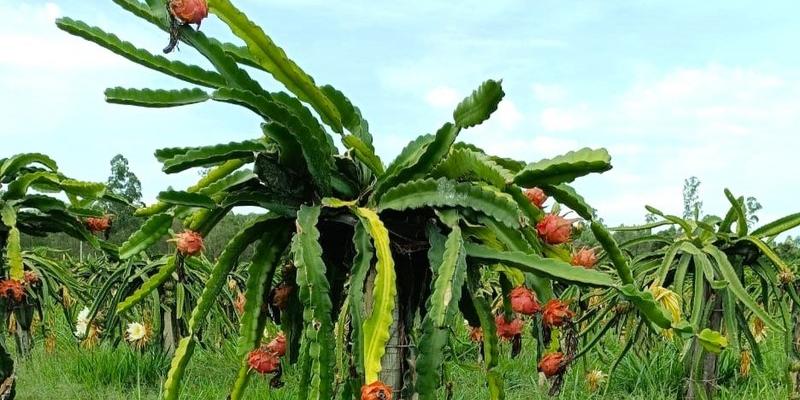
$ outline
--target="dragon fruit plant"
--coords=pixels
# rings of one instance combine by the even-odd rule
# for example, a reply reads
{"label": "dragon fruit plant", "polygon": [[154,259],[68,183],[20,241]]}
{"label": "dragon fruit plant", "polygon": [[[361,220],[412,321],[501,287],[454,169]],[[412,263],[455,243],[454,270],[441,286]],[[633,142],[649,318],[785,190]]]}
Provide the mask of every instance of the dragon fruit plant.
{"label": "dragon fruit plant", "polygon": [[[759,335],[765,326],[774,334],[784,335],[790,375],[794,377],[790,387],[796,387],[800,351],[793,336],[794,332],[800,332],[796,327],[796,317],[800,304],[794,269],[778,256],[769,242],[778,235],[800,225],[800,214],[792,214],[752,230],[748,226],[743,197],[737,198],[726,189],[724,194],[732,205],[724,218],[709,216],[686,219],[664,213],[652,207],[646,208],[658,220],[645,226],[617,228],[618,231],[645,231],[645,235],[622,244],[621,248],[625,251],[632,246],[646,242],[656,245],[654,251],[637,255],[632,271],[638,284],[647,288],[676,321],[686,314],[691,324],[701,332],[694,339],[682,342],[687,385],[684,392],[684,398],[712,398],[716,389],[717,375],[717,354],[726,347],[741,355],[742,371],[748,371],[751,358],[757,367],[764,366]],[[598,304],[606,304],[605,312],[614,311],[617,316],[607,320],[608,326],[625,323],[624,311],[612,296]],[[663,226],[679,228],[674,238],[652,233],[652,229]],[[668,338],[672,337],[672,331],[666,330],[658,333]],[[768,305],[776,305],[778,310],[768,311]],[[755,321],[756,328],[752,330],[750,321]]]}
{"label": "dragon fruit plant", "polygon": [[[214,307],[243,251],[253,245],[256,252],[249,266],[237,344],[242,366],[232,379],[230,399],[240,399],[253,374],[271,374],[273,386],[280,386],[281,371],[293,365],[301,398],[332,399],[438,398],[443,382],[449,326],[466,318],[479,334],[490,398],[503,399],[503,380],[497,367],[499,331],[516,334],[510,294],[515,287],[528,287],[540,302],[557,301],[560,294],[602,287],[629,299],[641,315],[663,329],[675,326],[650,293],[635,288],[628,262],[587,204],[567,183],[585,175],[611,169],[610,157],[604,149],[583,149],[530,164],[491,155],[458,139],[460,134],[488,119],[504,96],[500,81],[488,80],[456,107],[451,121],[409,143],[387,167],[375,153],[368,123],[345,95],[329,85],[319,86],[274,43],[263,30],[228,1],[113,0],[117,5],[163,30],[172,39],[197,50],[215,69],[209,70],[152,54],[100,29],[69,18],[57,20],[60,29],[93,42],[139,64],[192,84],[183,90],[110,89],[105,92],[108,102],[148,107],[176,107],[208,101],[226,102],[247,108],[263,118],[262,135],[247,141],[207,146],[160,149],[155,154],[167,174],[199,167],[211,168],[198,183],[184,191],[162,191],[158,203],[137,212],[149,220],[119,248],[119,257],[127,260],[163,239],[176,221],[183,225],[175,256],[117,307],[122,313],[160,287],[182,281],[187,266],[184,261],[202,251],[202,240],[227,213],[239,206],[261,207],[265,212],[236,235],[218,258],[193,309],[185,335],[180,341],[165,383],[165,399],[178,399],[184,373]],[[614,269],[604,270],[572,266],[568,244],[571,221],[539,209],[541,196],[549,196],[587,221],[612,258]],[[206,5],[245,45],[222,43],[189,26],[201,22]],[[502,278],[492,292],[501,294],[509,327],[497,326],[491,294],[483,290],[486,274]],[[564,343],[560,362],[548,361],[543,364],[557,383],[573,359],[574,343]],[[555,302],[547,314],[555,330],[572,323],[572,312]],[[289,92],[269,92],[243,66],[269,74]],[[277,323],[283,331],[284,345],[262,342],[264,330]],[[547,348],[558,352],[562,342],[553,334]],[[694,332],[684,321],[676,329],[689,336]],[[517,298],[523,311],[535,312],[535,308]],[[346,150],[342,154],[333,143],[336,135]],[[541,193],[522,191],[536,186]]]}
{"label": "dragon fruit plant", "polygon": [[[87,229],[85,219],[103,217],[103,212],[92,207],[96,199],[120,200],[106,193],[105,186],[101,184],[78,181],[67,177],[60,173],[56,162],[46,155],[35,153],[27,153],[9,156],[0,160],[0,250],[3,254],[0,258],[0,320],[7,321],[13,315],[16,325],[16,342],[19,355],[28,356],[32,345],[31,327],[36,309],[43,315],[43,299],[46,293],[57,293],[49,289],[71,280],[69,273],[50,262],[40,253],[23,251],[21,244],[21,235],[44,236],[49,234],[62,232],[89,243],[96,248],[107,247]],[[3,347],[0,351],[0,368],[3,390],[13,391],[13,364]],[[66,196],[68,204],[58,198],[42,193],[60,193]],[[9,392],[0,393],[0,397],[7,396]]]}
{"label": "dragon fruit plant", "polygon": [[[98,338],[114,345],[127,342],[141,345],[141,341],[131,341],[126,331],[127,326],[137,323],[143,325],[149,333],[147,344],[161,350],[164,354],[173,355],[181,335],[186,334],[193,306],[200,297],[213,267],[212,263],[203,256],[187,258],[183,260],[185,267],[181,279],[164,282],[157,290],[146,289],[150,295],[137,300],[135,304],[125,303],[126,299],[138,291],[164,268],[175,263],[175,255],[150,258],[143,253],[119,262],[109,262],[98,258],[76,266],[77,277],[91,290],[82,298],[87,304],[86,325],[96,325],[102,333]],[[237,330],[232,328],[238,319],[235,306],[237,299],[241,297],[240,283],[246,281],[237,271],[233,271],[231,281],[211,310],[212,320],[220,324],[213,332],[219,335],[228,336],[237,334]]]}

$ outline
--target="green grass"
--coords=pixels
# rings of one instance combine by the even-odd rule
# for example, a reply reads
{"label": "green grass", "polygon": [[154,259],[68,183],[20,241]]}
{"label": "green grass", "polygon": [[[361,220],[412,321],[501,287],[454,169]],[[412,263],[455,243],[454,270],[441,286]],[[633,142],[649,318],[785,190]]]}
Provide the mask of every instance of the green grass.
{"label": "green grass", "polygon": [[[123,345],[115,349],[105,346],[89,350],[79,348],[64,327],[59,334],[56,351],[52,354],[45,353],[40,338],[31,358],[18,363],[18,400],[53,399],[108,400],[159,399],[161,386],[170,361],[152,352],[137,352]],[[639,399],[643,400],[676,399],[681,387],[681,367],[677,360],[679,350],[666,343],[641,347],[649,349],[639,354],[632,352],[621,363],[609,386],[606,396],[588,391],[584,377],[587,370],[600,369],[608,373],[608,365],[612,364],[619,345],[611,335],[604,346],[609,355],[607,359],[594,355],[575,364],[567,374],[560,399]],[[738,357],[723,357],[719,399],[768,399],[787,398],[786,388],[783,382],[785,355],[776,341],[768,345],[765,370],[759,371],[754,366],[750,379],[738,378]],[[198,349],[188,368],[182,399],[205,400],[226,398],[230,384],[239,364],[230,341],[218,349]],[[546,388],[540,387],[536,366],[535,343],[526,342],[524,351],[516,360],[504,359],[499,367],[506,380],[506,393],[509,400],[547,399]],[[457,357],[447,365],[448,380],[453,381],[454,400],[486,399],[488,395],[480,365],[476,362],[477,348],[470,344],[460,343],[455,345]],[[286,386],[278,390],[270,389],[266,378],[255,377],[251,382],[246,399],[263,399],[282,400],[295,399],[293,376],[290,370],[285,376]],[[504,355],[510,351],[509,345],[503,345]],[[6,340],[10,346],[14,340]]]}

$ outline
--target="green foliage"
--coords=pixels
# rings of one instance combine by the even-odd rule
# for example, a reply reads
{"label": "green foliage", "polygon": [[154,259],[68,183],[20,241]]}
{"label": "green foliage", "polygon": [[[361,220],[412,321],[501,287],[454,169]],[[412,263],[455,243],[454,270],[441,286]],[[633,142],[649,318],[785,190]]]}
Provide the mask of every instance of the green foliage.
{"label": "green foliage", "polygon": [[751,234],[753,237],[760,238],[766,238],[775,236],[794,228],[800,225],[800,212],[795,214],[789,215],[778,219],[778,220],[768,223],[754,230]]}
{"label": "green foliage", "polygon": [[115,53],[144,66],[188,82],[212,88],[220,87],[225,84],[225,79],[218,73],[205,70],[197,66],[188,65],[178,61],[172,61],[162,56],[154,55],[148,52],[120,39],[115,35],[105,32],[99,28],[90,26],[82,22],[65,17],[59,19],[55,22],[59,28],[69,33],[93,42]]}
{"label": "green foliage", "polygon": [[456,108],[453,115],[456,125],[462,128],[469,128],[480,124],[489,119],[490,115],[497,110],[498,106],[505,94],[502,89],[500,81],[487,80],[468,97],[461,102]]}
{"label": "green foliage", "polygon": [[[49,267],[53,264],[42,255],[31,255],[23,251],[22,240],[23,233],[40,237],[62,232],[87,241],[98,249],[102,243],[84,227],[82,216],[102,214],[94,204],[107,195],[105,185],[74,180],[61,174],[55,161],[41,153],[22,153],[0,160],[0,185],[8,185],[8,190],[0,193],[0,279],[4,284],[15,285],[24,292],[16,295],[7,286],[0,298],[0,307],[3,320],[13,317],[16,322],[16,335],[17,353],[24,357],[29,356],[33,344],[32,329],[34,312],[38,310],[38,317],[44,318],[44,306],[50,303],[69,277],[64,277],[63,270]],[[8,353],[3,339],[0,343],[0,397],[13,399],[15,393],[14,364]],[[68,199],[69,205],[57,197],[31,192],[34,191],[57,194]],[[29,272],[39,279],[35,282],[26,278]]]}
{"label": "green foliage", "polygon": [[281,232],[272,237],[264,237],[259,245],[248,272],[249,275],[245,290],[246,300],[240,323],[238,350],[238,354],[242,361],[239,372],[231,392],[231,399],[233,400],[241,398],[248,382],[250,368],[247,362],[248,353],[257,348],[263,335],[266,321],[262,316],[262,309],[265,304],[265,295],[270,287],[281,255],[286,247],[286,241],[289,233],[287,228],[285,232]]}
{"label": "green foliage", "polygon": [[152,291],[172,277],[173,272],[177,269],[177,261],[175,256],[168,258],[158,271],[158,272],[149,279],[131,295],[122,302],[117,305],[116,309],[117,313],[124,313],[130,309],[130,308],[144,300]]}
{"label": "green foliage", "polygon": [[474,184],[469,182],[459,183],[445,179],[418,180],[399,185],[387,192],[381,199],[378,210],[402,210],[426,207],[465,207],[483,213],[494,218],[511,227],[519,226],[521,217],[515,202],[506,194],[500,192],[488,186]]}
{"label": "green foliage", "polygon": [[453,317],[457,302],[461,297],[461,291],[466,278],[466,256],[459,226],[454,226],[442,249],[436,249],[432,246],[431,251],[442,250],[441,263],[436,269],[432,292],[428,299],[428,309],[421,327],[422,332],[419,342],[419,357],[416,364],[417,382],[415,390],[421,399],[435,399],[437,388],[441,379],[441,372],[445,359],[444,349],[449,335],[449,326],[454,322]]}
{"label": "green foliage", "polygon": [[577,213],[578,215],[587,220],[593,220],[595,217],[595,209],[588,205],[584,198],[576,192],[574,188],[566,184],[560,184],[558,185],[546,185],[542,187],[543,190],[547,195],[552,197],[561,204],[566,206]]}
{"label": "green foliage", "polygon": [[572,182],[577,178],[591,173],[604,172],[611,169],[610,156],[605,149],[594,150],[587,148],[576,151],[572,151],[560,156],[530,164],[516,175],[514,183],[526,187],[545,185],[554,185]]}
{"label": "green foliage", "polygon": [[[611,169],[607,151],[586,149],[530,164],[490,155],[473,146],[457,142],[460,131],[488,120],[504,96],[501,81],[488,80],[457,106],[452,121],[445,121],[435,134],[423,135],[408,144],[388,166],[377,156],[367,122],[350,99],[332,86],[318,86],[266,33],[228,0],[211,0],[210,9],[244,45],[223,43],[185,25],[177,28],[181,40],[209,61],[215,72],[156,57],[100,30],[66,18],[57,22],[62,29],[92,41],[147,67],[213,90],[109,89],[108,101],[141,106],[183,106],[210,99],[246,107],[263,119],[261,136],[248,141],[209,146],[162,148],[154,154],[167,174],[205,167],[208,173],[190,188],[161,191],[157,204],[137,210],[136,215],[150,218],[119,248],[119,257],[126,261],[111,273],[98,305],[108,303],[127,315],[141,311],[152,299],[175,298],[177,314],[192,309],[163,388],[165,399],[178,399],[189,361],[214,315],[225,315],[231,293],[225,290],[227,280],[247,282],[236,353],[238,371],[229,397],[241,399],[251,374],[246,355],[260,344],[263,333],[279,323],[286,334],[288,351],[284,367],[294,363],[300,398],[358,398],[361,385],[384,381],[403,384],[409,378],[393,376],[399,368],[385,356],[388,343],[398,343],[397,360],[415,359],[416,379],[401,396],[417,393],[424,398],[436,398],[449,377],[443,371],[458,311],[483,329],[483,355],[490,399],[503,399],[505,387],[500,370],[500,346],[491,305],[498,301],[511,314],[508,295],[514,285],[530,284],[543,299],[580,297],[581,291],[596,287],[617,298],[631,298],[645,319],[663,327],[661,307],[633,282],[627,260],[584,199],[565,183],[587,174]],[[569,265],[570,246],[543,244],[534,225],[545,215],[526,198],[522,188],[539,185],[561,204],[591,222],[628,289],[622,289],[607,268],[585,269]],[[212,267],[194,258],[184,258],[165,247],[163,237],[176,226],[200,232],[210,250],[219,237],[233,236]],[[170,29],[164,1],[114,0],[122,8],[164,30]],[[289,92],[268,92],[242,66],[268,73]],[[147,251],[175,254],[164,263],[140,265],[133,260]],[[230,212],[241,205],[262,208],[261,214],[244,223]],[[281,310],[271,301],[277,283],[292,292]],[[345,153],[341,155],[328,129],[340,134]],[[252,243],[256,249],[251,263],[239,267]],[[439,249],[433,232],[449,232]],[[294,268],[276,269],[282,259],[292,260]],[[536,344],[558,348],[560,335],[551,343]],[[64,184],[75,191],[91,188]],[[406,346],[412,336],[419,348]]]}
{"label": "green foliage", "polygon": [[397,295],[395,266],[389,242],[389,232],[374,211],[364,208],[358,208],[354,210],[372,239],[376,254],[375,273],[371,309],[363,323],[364,359],[365,381],[366,385],[376,381],[381,370],[381,360],[385,351],[385,347],[390,337],[389,330],[393,321],[392,313],[396,305],[395,295]]}
{"label": "green foliage", "polygon": [[162,108],[175,107],[199,103],[207,101],[209,97],[207,93],[200,89],[162,90],[138,89],[133,89],[117,87],[106,90],[105,94],[107,103],[156,108]]}
{"label": "green foliage", "polygon": [[452,180],[467,179],[478,179],[494,186],[499,189],[505,188],[507,184],[513,181],[513,175],[511,171],[507,170],[493,161],[488,157],[481,153],[466,149],[453,149],[445,160],[438,164],[431,174],[436,177],[444,177]]}
{"label": "green foliage", "polygon": [[174,173],[183,171],[191,168],[203,166],[215,165],[225,161],[250,158],[254,152],[260,151],[264,151],[264,144],[258,141],[246,141],[244,142],[235,142],[211,146],[183,149],[180,154],[176,154],[169,158],[162,161],[164,165],[163,171],[167,173]]}
{"label": "green foliage", "polygon": [[341,132],[342,128],[341,116],[331,101],[304,71],[286,56],[284,51],[273,42],[264,32],[261,28],[254,23],[243,13],[236,8],[227,0],[211,0],[210,5],[211,11],[230,27],[231,31],[246,43],[251,56],[256,60],[261,68],[268,72],[278,81],[283,84],[301,100],[308,102],[335,131]]}
{"label": "green foliage", "polygon": [[174,205],[201,208],[212,209],[217,205],[212,198],[204,194],[181,191],[169,190],[159,193],[158,200],[164,203]]}
{"label": "green foliage", "polygon": [[[696,349],[703,349],[714,354],[729,346],[734,349],[750,349],[760,365],[761,352],[760,345],[755,341],[747,321],[752,318],[764,323],[770,330],[790,341],[793,328],[785,310],[794,302],[779,286],[778,275],[793,279],[788,266],[773,248],[754,235],[773,235],[795,226],[791,215],[749,233],[748,211],[743,197],[736,198],[727,188],[724,193],[731,206],[724,219],[711,216],[700,217],[698,197],[696,191],[699,181],[687,180],[687,210],[693,211],[687,219],[667,214],[648,206],[653,216],[660,218],[637,229],[649,229],[667,224],[677,226],[680,230],[673,229],[668,241],[651,242],[660,246],[632,260],[631,269],[637,271],[636,280],[652,287],[670,287],[672,292],[663,296],[674,298],[678,305],[676,312],[688,312],[689,325],[671,325],[683,333],[694,332],[693,337],[686,346],[685,353],[692,364],[689,373],[696,379],[716,379],[713,370],[700,368],[702,358]],[[783,317],[782,323],[766,307],[776,303]],[[647,259],[655,261],[655,268],[647,268]],[[625,255],[610,253],[612,260]],[[704,356],[709,360],[716,362],[716,356]],[[705,388],[695,388],[707,395]],[[735,232],[730,231],[735,222]]]}
{"label": "green foliage", "polygon": [[322,248],[318,242],[320,234],[316,227],[320,212],[320,207],[310,208],[302,207],[298,213],[297,226],[299,230],[291,246],[297,271],[297,283],[300,290],[299,295],[304,308],[303,312],[305,328],[303,337],[307,346],[309,346],[310,365],[308,381],[311,385],[304,389],[310,399],[327,399],[332,397],[333,385],[333,322],[331,318],[332,304],[330,298],[330,289],[326,274],[326,266],[322,258]]}
{"label": "green foliage", "polygon": [[158,214],[149,218],[126,242],[121,245],[119,255],[121,259],[126,259],[136,255],[145,250],[163,238],[167,233],[172,224],[173,220],[172,216],[168,214]]}
{"label": "green foliage", "polygon": [[466,247],[468,256],[477,260],[482,260],[492,262],[501,262],[525,272],[547,278],[554,279],[564,282],[590,286],[605,287],[611,287],[615,286],[613,281],[609,275],[600,272],[582,268],[577,268],[562,261],[544,258],[536,255],[519,251],[513,252],[500,252],[487,247],[468,243]]}

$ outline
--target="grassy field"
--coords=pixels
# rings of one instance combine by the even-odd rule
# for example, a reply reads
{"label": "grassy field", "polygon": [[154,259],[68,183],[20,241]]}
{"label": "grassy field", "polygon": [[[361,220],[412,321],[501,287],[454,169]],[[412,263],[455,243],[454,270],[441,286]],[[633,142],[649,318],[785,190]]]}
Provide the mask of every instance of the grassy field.
{"label": "grassy field", "polygon": [[[124,346],[114,349],[102,346],[91,350],[79,349],[65,326],[58,336],[58,344],[53,354],[46,353],[40,339],[31,358],[18,364],[18,400],[63,399],[102,400],[159,399],[161,385],[169,365],[169,359],[149,352],[140,353]],[[650,347],[646,354],[631,353],[621,364],[605,395],[589,392],[585,379],[585,371],[595,369],[608,370],[618,346],[610,336],[606,348],[610,355],[606,360],[594,356],[578,363],[568,373],[560,399],[677,399],[681,384],[681,372],[675,347],[666,343]],[[754,368],[749,379],[738,378],[738,357],[722,357],[722,388],[719,393],[719,399],[775,399],[788,397],[782,380],[784,357],[778,343],[771,343],[766,354],[766,367],[763,372]],[[200,349],[190,363],[182,399],[224,399],[238,363],[231,346],[227,344],[217,349]],[[476,360],[477,348],[467,344],[458,344],[458,360],[447,364],[447,375],[453,383],[454,400],[484,399],[488,396],[481,370]],[[501,371],[505,377],[507,399],[514,400],[546,399],[545,390],[540,388],[534,351],[526,350],[515,360],[506,359],[501,364]],[[287,386],[278,390],[270,390],[265,378],[253,378],[247,399],[268,399],[281,400],[296,399],[291,371],[285,375]],[[508,354],[508,345],[504,345],[503,353]],[[526,343],[526,349],[533,348],[532,343]]]}

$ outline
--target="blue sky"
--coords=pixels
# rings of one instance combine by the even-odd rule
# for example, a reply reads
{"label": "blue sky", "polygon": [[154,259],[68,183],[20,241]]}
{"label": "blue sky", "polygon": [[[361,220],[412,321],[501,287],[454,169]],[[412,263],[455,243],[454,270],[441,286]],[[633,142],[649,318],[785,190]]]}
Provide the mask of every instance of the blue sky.
{"label": "blue sky", "polygon": [[[723,214],[726,203],[722,191],[727,186],[736,194],[755,195],[764,206],[762,221],[800,210],[797,170],[800,139],[800,53],[793,50],[800,39],[800,2],[792,1],[538,1],[512,0],[410,1],[234,0],[319,83],[330,83],[345,92],[369,120],[379,153],[388,162],[409,139],[434,130],[450,118],[453,106],[486,78],[502,79],[507,97],[489,124],[462,133],[461,138],[495,153],[532,161],[586,146],[609,148],[615,168],[606,174],[584,178],[575,185],[606,220],[614,224],[641,222],[645,203],[673,213],[681,213],[681,186],[686,177],[698,175],[706,213]],[[50,1],[0,0],[0,143],[0,154],[39,150],[55,157],[66,174],[86,180],[106,180],[110,157],[123,152],[143,182],[147,201],[168,185],[182,189],[198,177],[192,172],[165,177],[152,155],[154,148],[200,145],[252,138],[259,134],[258,119],[248,112],[230,105],[209,103],[180,109],[154,110],[104,104],[103,89],[112,86],[178,88],[186,85],[133,64],[113,54],[55,29],[53,19],[67,15],[116,33],[139,46],[158,53],[168,40],[161,32],[116,7],[111,1],[54,0]],[[203,23],[203,30],[231,41],[236,40],[214,16]],[[169,57],[206,65],[188,47]]]}

